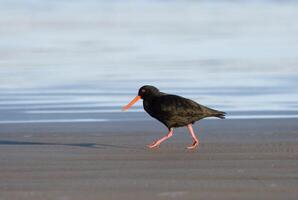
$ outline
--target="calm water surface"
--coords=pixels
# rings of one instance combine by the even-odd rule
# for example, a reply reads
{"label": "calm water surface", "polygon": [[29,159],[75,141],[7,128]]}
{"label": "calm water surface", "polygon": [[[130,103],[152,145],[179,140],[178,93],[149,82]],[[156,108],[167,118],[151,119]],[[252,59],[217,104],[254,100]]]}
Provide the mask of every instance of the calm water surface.
{"label": "calm water surface", "polygon": [[109,121],[114,120],[148,120],[149,118],[142,110],[142,104],[138,103],[129,113],[121,113],[121,107],[135,96],[139,87],[146,84],[154,85],[165,92],[179,94],[193,99],[203,104],[229,113],[228,118],[298,118],[298,11],[298,3],[294,1],[138,1],[52,1],[27,1],[23,3],[13,0],[1,0],[0,8],[0,123],[29,123]]}

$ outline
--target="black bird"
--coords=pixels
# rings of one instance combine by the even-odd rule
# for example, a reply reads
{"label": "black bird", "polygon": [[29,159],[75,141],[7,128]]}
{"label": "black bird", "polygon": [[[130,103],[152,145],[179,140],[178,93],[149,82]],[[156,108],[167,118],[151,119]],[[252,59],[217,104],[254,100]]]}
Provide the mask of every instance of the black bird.
{"label": "black bird", "polygon": [[127,105],[123,107],[123,110],[127,110],[135,103],[139,100],[143,98],[143,106],[145,110],[149,115],[158,120],[166,126],[169,130],[168,134],[160,139],[148,145],[149,148],[153,148],[158,146],[164,141],[169,138],[173,135],[173,128],[187,126],[188,129],[194,141],[192,145],[186,148],[193,149],[199,145],[199,140],[196,136],[193,130],[192,125],[197,121],[207,117],[216,117],[224,119],[226,113],[221,111],[215,110],[199,104],[194,101],[180,96],[169,94],[164,93],[159,91],[155,86],[145,85],[140,88],[136,97]]}

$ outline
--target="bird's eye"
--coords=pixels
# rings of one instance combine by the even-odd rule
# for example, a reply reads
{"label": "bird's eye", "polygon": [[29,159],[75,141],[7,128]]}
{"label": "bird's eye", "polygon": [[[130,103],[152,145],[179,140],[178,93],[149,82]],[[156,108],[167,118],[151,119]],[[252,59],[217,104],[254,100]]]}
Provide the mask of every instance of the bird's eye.
{"label": "bird's eye", "polygon": [[144,93],[147,91],[144,89],[142,89],[141,92]]}

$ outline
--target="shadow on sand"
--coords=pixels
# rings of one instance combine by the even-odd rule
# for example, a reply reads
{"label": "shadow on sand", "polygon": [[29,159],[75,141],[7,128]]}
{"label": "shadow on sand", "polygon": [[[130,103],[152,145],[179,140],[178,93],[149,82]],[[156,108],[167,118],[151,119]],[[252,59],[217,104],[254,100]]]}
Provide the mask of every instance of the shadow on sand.
{"label": "shadow on sand", "polygon": [[109,144],[90,143],[61,143],[43,142],[20,141],[2,140],[0,140],[0,146],[3,145],[49,145],[64,146],[81,147],[85,148],[100,149],[112,148],[125,149],[137,149],[139,148],[133,147],[124,146]]}

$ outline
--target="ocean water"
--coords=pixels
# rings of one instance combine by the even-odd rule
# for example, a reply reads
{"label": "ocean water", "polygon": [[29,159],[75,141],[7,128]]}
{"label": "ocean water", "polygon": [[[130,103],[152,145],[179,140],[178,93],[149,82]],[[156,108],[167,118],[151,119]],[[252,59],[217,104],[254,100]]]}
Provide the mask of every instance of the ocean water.
{"label": "ocean water", "polygon": [[121,107],[129,102],[137,93],[139,87],[148,84],[158,87],[161,91],[181,95],[218,110],[226,111],[229,119],[266,118],[298,118],[298,6],[298,1],[181,1],[97,1],[93,0],[81,1],[65,1],[30,0],[25,2],[14,0],[0,0],[0,124],[17,123],[102,122],[120,120],[147,120],[151,119],[143,111],[141,102],[137,103],[129,112],[121,113]]}

